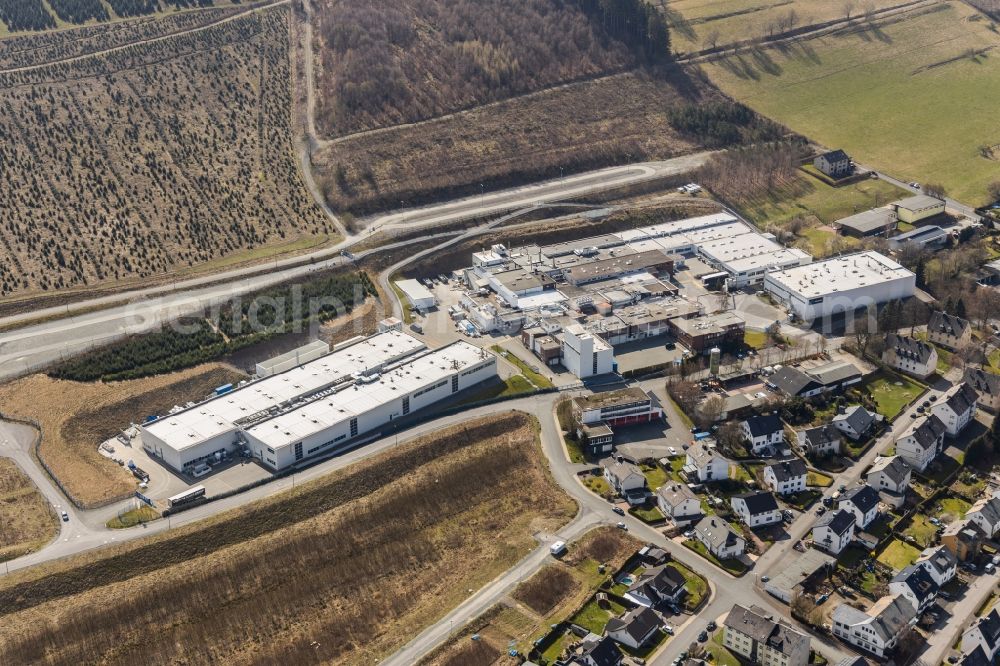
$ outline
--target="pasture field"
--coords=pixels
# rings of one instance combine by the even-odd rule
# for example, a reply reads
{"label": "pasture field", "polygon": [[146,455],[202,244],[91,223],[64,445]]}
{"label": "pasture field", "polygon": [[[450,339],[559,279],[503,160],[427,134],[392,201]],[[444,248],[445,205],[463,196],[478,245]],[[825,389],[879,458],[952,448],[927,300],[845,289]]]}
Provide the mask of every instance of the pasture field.
{"label": "pasture field", "polygon": [[577,506],[551,482],[536,436],[537,422],[522,413],[505,413],[438,431],[262,501],[150,538],[105,548],[0,578],[0,663],[101,664],[170,663],[374,664],[380,661],[479,588],[539,546],[532,534],[553,531],[572,518]]}
{"label": "pasture field", "polygon": [[705,64],[702,68],[722,90],[761,113],[829,147],[845,149],[857,162],[880,169],[903,180],[943,184],[950,196],[970,204],[986,204],[988,184],[1000,175],[1000,126],[996,121],[995,96],[987,92],[1000,90],[1000,34],[991,30],[992,21],[961,2],[942,2],[899,18],[861,25],[826,36],[802,40],[790,46],[749,50]]}
{"label": "pasture field", "polygon": [[43,546],[58,533],[57,518],[52,508],[31,481],[12,460],[0,457],[0,561],[10,560],[37,550]]}

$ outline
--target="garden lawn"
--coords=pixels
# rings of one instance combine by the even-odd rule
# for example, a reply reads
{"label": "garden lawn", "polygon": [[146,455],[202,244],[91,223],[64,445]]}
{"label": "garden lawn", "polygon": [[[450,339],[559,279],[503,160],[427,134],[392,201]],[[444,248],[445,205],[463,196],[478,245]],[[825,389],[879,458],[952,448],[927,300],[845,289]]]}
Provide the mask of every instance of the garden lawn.
{"label": "garden lawn", "polygon": [[606,624],[611,617],[620,615],[625,610],[623,606],[610,601],[611,613],[600,607],[595,599],[591,599],[579,612],[570,619],[571,623],[581,626],[598,635],[602,635]]}
{"label": "garden lawn", "polygon": [[549,379],[535,370],[515,354],[508,351],[497,345],[493,345],[491,349],[518,368],[530,382],[540,389],[552,388],[554,385]]}
{"label": "garden lawn", "polygon": [[832,485],[833,481],[831,477],[821,473],[812,471],[808,471],[806,481],[807,486],[822,487],[824,488]]}
{"label": "garden lawn", "polygon": [[712,563],[734,575],[739,576],[743,575],[748,570],[741,560],[734,559],[720,560],[708,551],[705,545],[701,542],[695,539],[689,539],[684,542],[685,546],[694,551]]}
{"label": "garden lawn", "polygon": [[929,522],[928,517],[918,513],[913,519],[904,532],[905,535],[912,536],[920,547],[925,548],[933,544],[937,527]]}
{"label": "garden lawn", "polygon": [[647,523],[654,523],[664,520],[665,517],[656,506],[644,507],[634,507],[629,509],[629,513]]}
{"label": "garden lawn", "polygon": [[731,653],[723,644],[723,635],[724,629],[719,629],[705,645],[705,649],[711,654],[713,663],[717,666],[741,666],[740,660]]}
{"label": "garden lawn", "polygon": [[972,505],[970,503],[960,498],[947,498],[939,501],[941,508],[936,517],[951,516],[953,520],[961,520]]}
{"label": "garden lawn", "polygon": [[[669,478],[668,473],[658,465],[641,465],[641,469],[646,479],[649,489],[654,492],[662,486]],[[682,461],[686,458],[678,457]]]}
{"label": "garden lawn", "polygon": [[767,344],[768,340],[768,336],[766,332],[747,329],[746,328],[744,336],[744,341],[747,346],[756,349],[763,349]]}
{"label": "garden lawn", "polygon": [[898,540],[894,540],[878,555],[877,560],[896,571],[899,571],[913,563],[919,556],[920,552],[917,548]]}
{"label": "garden lawn", "polygon": [[875,374],[872,378],[866,381],[865,386],[872,396],[876,404],[878,412],[889,419],[895,418],[902,411],[906,405],[922,393],[923,388],[908,378],[883,371]]}
{"label": "garden lawn", "polygon": [[737,100],[830,148],[842,148],[858,162],[883,170],[904,181],[941,183],[951,196],[968,204],[987,204],[987,185],[998,177],[998,161],[981,156],[980,146],[996,146],[1000,139],[997,129],[995,97],[983,92],[1000,90],[1000,34],[991,30],[992,22],[964,3],[942,3],[884,24],[866,23],[841,32],[800,41],[778,48],[752,49],[701,65],[711,80]]}

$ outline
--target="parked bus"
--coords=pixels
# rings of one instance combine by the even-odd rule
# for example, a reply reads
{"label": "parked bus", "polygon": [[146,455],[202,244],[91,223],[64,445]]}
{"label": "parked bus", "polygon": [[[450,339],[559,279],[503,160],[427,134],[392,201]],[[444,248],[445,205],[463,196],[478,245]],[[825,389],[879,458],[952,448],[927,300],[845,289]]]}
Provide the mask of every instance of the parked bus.
{"label": "parked bus", "polygon": [[199,485],[191,488],[188,490],[168,498],[167,501],[170,508],[190,503],[204,497],[206,492],[204,487]]}

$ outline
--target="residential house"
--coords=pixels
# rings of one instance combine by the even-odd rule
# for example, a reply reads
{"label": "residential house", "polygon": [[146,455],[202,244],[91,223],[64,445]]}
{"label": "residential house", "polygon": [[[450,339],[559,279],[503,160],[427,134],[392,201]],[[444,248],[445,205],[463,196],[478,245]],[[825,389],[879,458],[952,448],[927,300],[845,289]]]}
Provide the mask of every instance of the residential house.
{"label": "residential house", "polygon": [[841,448],[841,431],[832,424],[825,424],[821,426],[799,431],[796,434],[799,446],[809,455],[816,457],[838,454]]}
{"label": "residential house", "polygon": [[814,593],[829,579],[832,572],[836,570],[836,559],[816,548],[809,548],[796,557],[785,558],[780,568],[774,571],[769,580],[764,581],[764,591],[787,604],[791,604],[793,599],[803,594]]}
{"label": "residential house", "polygon": [[884,457],[880,456],[875,461],[867,473],[866,478],[867,484],[878,491],[888,491],[892,493],[903,495],[910,484],[912,469],[901,456]]}
{"label": "residential house", "polygon": [[862,381],[862,374],[853,364],[843,361],[834,361],[821,366],[803,370],[792,366],[784,366],[767,378],[766,385],[790,397],[810,397],[824,393],[838,392]]}
{"label": "residential house", "polygon": [[732,607],[723,624],[724,630],[723,645],[731,651],[752,663],[767,666],[805,666],[809,663],[810,653],[810,641],[808,636],[796,630],[782,620],[775,621],[769,612],[758,606],[753,606],[749,609],[737,604]]}
{"label": "residential house", "polygon": [[979,397],[977,392],[970,384],[963,382],[948,390],[931,408],[932,414],[938,417],[945,426],[947,436],[955,437],[974,419],[977,402]]}
{"label": "residential house", "polygon": [[696,537],[707,549],[713,555],[719,559],[737,558],[745,552],[745,539],[738,533],[724,520],[717,516],[711,515],[702,519],[694,528]]}
{"label": "residential house", "polygon": [[957,558],[944,544],[932,547],[923,550],[917,560],[917,564],[924,567],[937,585],[941,588],[957,574]]}
{"label": "residential house", "polygon": [[605,627],[605,635],[613,640],[634,650],[638,650],[651,642],[659,633],[661,621],[658,615],[648,607],[640,606],[628,612],[620,618],[610,618]]}
{"label": "residential house", "polygon": [[775,414],[753,416],[741,422],[742,433],[749,443],[752,452],[756,455],[760,455],[769,448],[776,448],[782,444],[784,440],[783,426],[779,417]]}
{"label": "residential house", "polygon": [[612,638],[606,636],[596,640],[584,640],[582,649],[575,659],[582,666],[621,666],[623,662],[623,654],[617,647]]}
{"label": "residential house", "polygon": [[927,327],[928,341],[936,345],[945,347],[955,351],[962,349],[970,343],[972,338],[972,328],[969,321],[940,311],[933,311]]}
{"label": "residential house", "polygon": [[955,522],[946,527],[941,536],[941,544],[951,552],[959,562],[971,561],[977,558],[982,547],[985,535],[976,523],[966,518]]}
{"label": "residential house", "polygon": [[793,459],[766,466],[763,473],[764,485],[779,495],[786,495],[801,492],[806,489],[807,470],[805,462],[798,458]]}
{"label": "residential house", "polygon": [[991,611],[981,618],[971,627],[963,633],[961,642],[963,652],[969,653],[978,647],[982,649],[986,657],[992,662],[1000,651],[1000,612],[994,607]]}
{"label": "residential house", "polygon": [[975,389],[978,395],[978,403],[981,408],[994,414],[1000,412],[1000,375],[977,368],[966,368],[963,381]]}
{"label": "residential house", "polygon": [[837,149],[816,156],[813,160],[813,166],[818,170],[829,177],[835,179],[840,179],[851,175],[854,170],[850,157],[841,149]]}
{"label": "residential house", "polygon": [[917,610],[918,614],[923,613],[938,595],[939,587],[924,567],[918,564],[911,564],[900,571],[889,583],[889,594],[898,595],[908,600]]}
{"label": "residential house", "polygon": [[987,538],[992,539],[1000,532],[1000,498],[996,497],[983,497],[976,501],[966,513],[965,518],[976,525],[983,533]]}
{"label": "residential house", "polygon": [[960,666],[994,666],[994,661],[987,656],[982,647],[977,645],[971,652],[967,652],[962,656],[962,660],[959,662]]}
{"label": "residential house", "polygon": [[814,544],[823,550],[838,556],[854,539],[856,521],[853,513],[847,510],[827,511],[814,525],[812,531]]}
{"label": "residential house", "polygon": [[859,529],[866,529],[878,515],[879,495],[870,485],[860,485],[845,491],[838,499],[838,508],[852,513]]}
{"label": "residential house", "polygon": [[624,498],[633,506],[643,504],[647,496],[646,478],[638,466],[619,457],[605,459],[602,463],[605,478],[613,491]]}
{"label": "residential house", "polygon": [[883,362],[897,370],[922,379],[927,377],[936,372],[938,359],[937,351],[933,345],[910,337],[889,333],[885,339],[885,347],[881,357]]}
{"label": "residential house", "polygon": [[651,607],[663,602],[678,603],[686,592],[684,576],[674,567],[667,565],[663,565],[643,571],[629,587],[624,596],[638,605]]}
{"label": "residential house", "polygon": [[901,596],[885,596],[880,599],[866,612],[857,609],[845,603],[840,604],[834,611],[831,618],[834,635],[851,644],[879,657],[885,657],[887,652],[894,648],[905,629],[917,620],[916,610],[910,602]]}
{"label": "residential house", "polygon": [[710,447],[702,442],[697,442],[690,446],[686,453],[686,464],[682,469],[691,481],[701,483],[726,480],[729,478],[729,462],[725,458],[718,454],[714,447]]}
{"label": "residential house", "polygon": [[663,484],[656,492],[656,501],[658,507],[665,517],[678,527],[685,527],[689,524],[698,521],[702,516],[700,499],[686,485],[671,480]]}
{"label": "residential house", "polygon": [[858,441],[870,434],[878,420],[878,415],[859,405],[852,405],[833,417],[832,424],[841,432],[854,441]]}
{"label": "residential house", "polygon": [[914,420],[896,441],[896,453],[914,469],[923,472],[934,458],[943,450],[946,426],[935,414]]}
{"label": "residential house", "polygon": [[730,500],[733,511],[746,526],[753,528],[781,522],[781,512],[773,494],[769,492],[758,491],[734,495]]}

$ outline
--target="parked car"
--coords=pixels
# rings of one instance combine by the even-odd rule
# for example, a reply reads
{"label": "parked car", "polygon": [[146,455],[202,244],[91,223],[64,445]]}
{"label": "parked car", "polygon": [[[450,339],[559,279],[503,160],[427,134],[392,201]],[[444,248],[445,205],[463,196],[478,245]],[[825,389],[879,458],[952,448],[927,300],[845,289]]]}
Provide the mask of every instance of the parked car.
{"label": "parked car", "polygon": [[683,537],[690,539],[695,537],[695,533],[694,530],[688,530],[683,533]]}
{"label": "parked car", "polygon": [[702,642],[703,643],[707,641],[708,639],[708,635],[706,631],[701,631],[703,632],[700,632],[697,638],[698,642]]}
{"label": "parked car", "polygon": [[764,583],[765,583],[769,582],[770,578],[769,576],[765,575],[764,575],[760,577],[760,581]]}
{"label": "parked car", "polygon": [[627,530],[627,525],[623,522],[619,521],[616,526],[620,529],[628,531]]}
{"label": "parked car", "polygon": [[820,505],[817,509],[816,514],[819,515],[823,515],[826,511],[826,507]]}
{"label": "parked car", "polygon": [[619,515],[625,515],[625,511],[620,507],[616,506],[612,508],[613,512]]}
{"label": "parked car", "polygon": [[842,484],[841,484],[838,489],[838,491],[842,493],[846,491],[847,489],[846,485]]}
{"label": "parked car", "polygon": [[64,511],[61,512],[61,517],[64,523],[69,521],[69,516],[68,512],[64,510]]}
{"label": "parked car", "polygon": [[707,628],[708,631],[713,631],[717,629],[717,625],[715,621],[713,620],[708,623]]}
{"label": "parked car", "polygon": [[933,394],[929,396],[929,400],[932,402],[937,400],[937,395],[935,394]]}
{"label": "parked car", "polygon": [[790,522],[794,520],[794,515],[792,511],[785,509],[787,510],[783,510],[782,515],[785,521],[786,521]]}
{"label": "parked car", "polygon": [[820,595],[820,596],[816,598],[816,605],[820,605],[826,602],[829,598],[829,594],[824,593]]}
{"label": "parked car", "polygon": [[833,504],[833,499],[829,497],[824,497],[822,501],[822,502],[824,506],[832,508]]}
{"label": "parked car", "polygon": [[677,455],[677,451],[675,447],[670,446],[667,450],[669,455],[671,456],[675,456]]}
{"label": "parked car", "polygon": [[662,630],[669,635],[673,635],[674,633],[674,628],[669,624],[664,624]]}

